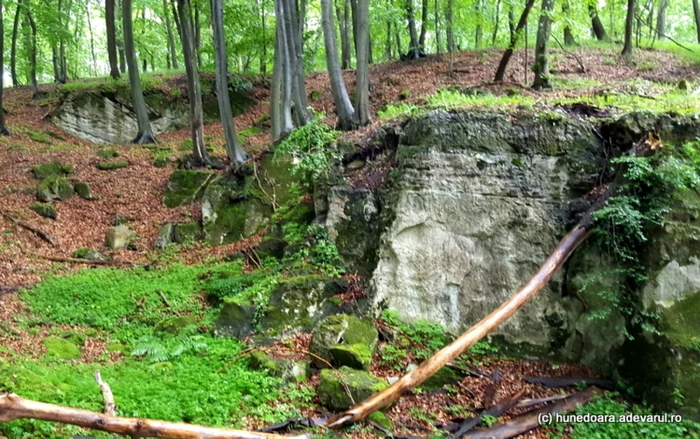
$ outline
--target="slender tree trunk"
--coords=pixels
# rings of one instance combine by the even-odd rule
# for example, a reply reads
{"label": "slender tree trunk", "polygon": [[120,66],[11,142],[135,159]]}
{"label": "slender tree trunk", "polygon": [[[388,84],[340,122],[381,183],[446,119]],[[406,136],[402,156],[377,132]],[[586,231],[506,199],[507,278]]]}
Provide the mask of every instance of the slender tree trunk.
{"label": "slender tree trunk", "polygon": [[657,27],[656,27],[659,40],[664,40],[666,31],[666,11],[670,0],[660,0],[659,6],[657,14]]}
{"label": "slender tree trunk", "polygon": [[120,75],[119,71],[117,50],[116,43],[116,34],[115,11],[115,0],[105,0],[105,6],[107,47],[109,64],[110,66],[110,76],[114,79],[118,79]]}
{"label": "slender tree trunk", "polygon": [[259,6],[260,10],[261,23],[261,27],[263,36],[262,45],[262,54],[260,58],[260,65],[259,69],[261,74],[266,74],[267,70],[267,38],[265,38],[267,32],[266,29],[265,4],[264,0],[256,0],[256,2]]}
{"label": "slender tree trunk", "polygon": [[305,90],[304,75],[304,68],[301,50],[301,42],[298,36],[296,9],[294,0],[280,0],[284,2],[284,21],[287,50],[289,54],[289,63],[293,77],[292,86],[293,99],[295,106],[294,116],[297,126],[302,126],[306,124],[310,118],[307,108],[308,104]]}
{"label": "slender tree trunk", "polygon": [[389,20],[388,19],[386,23],[387,27],[387,31],[385,45],[385,54],[384,58],[388,61],[392,59],[392,28],[391,21]]}
{"label": "slender tree trunk", "polygon": [[177,53],[177,46],[175,42],[170,16],[167,4],[167,0],[163,0],[163,13],[165,20],[168,39],[169,51],[169,57],[171,65],[174,70],[179,68]]}
{"label": "slender tree trunk", "polygon": [[494,80],[496,82],[503,82],[507,66],[512,56],[519,39],[519,37],[527,22],[528,17],[534,5],[535,0],[528,0],[521,15],[515,30],[512,34],[511,40],[508,47],[504,53],[497,70]]}
{"label": "slender tree trunk", "polygon": [[88,29],[90,37],[90,41],[91,53],[93,61],[93,67],[95,76],[98,76],[98,71],[97,60],[95,50],[94,39],[94,35],[92,29],[90,14],[90,9],[89,0],[86,0],[85,4]]}
{"label": "slender tree trunk", "polygon": [[58,51],[56,46],[52,46],[52,64],[54,76],[54,82],[59,83],[60,83],[60,69],[58,55]]}
{"label": "slender tree trunk", "polygon": [[596,37],[600,41],[608,41],[608,36],[606,32],[602,22],[599,16],[597,9],[594,5],[589,5],[589,14],[591,18],[592,26],[593,31]]}
{"label": "slender tree trunk", "polygon": [[37,75],[37,32],[36,23],[31,13],[30,0],[25,0],[25,9],[26,17],[30,27],[31,33],[31,38],[29,51],[30,71],[30,77],[32,85],[34,89],[34,97],[37,97],[39,93]]}
{"label": "slender tree trunk", "polygon": [[414,57],[410,55],[415,52],[417,56],[417,54],[420,48],[420,45],[416,27],[414,8],[414,0],[407,0],[406,5],[410,42],[409,53],[409,59]]}
{"label": "slender tree trunk", "polygon": [[356,84],[356,88],[355,123],[360,126],[368,125],[371,121],[370,117],[369,98],[369,53],[370,47],[369,36],[370,32],[369,25],[369,0],[358,0],[357,7],[357,25],[356,29],[358,50],[357,51]]}
{"label": "slender tree trunk", "polygon": [[[52,55],[54,67],[54,75],[56,83],[65,83],[67,79],[64,73],[63,65],[64,63],[63,57],[66,51],[60,52],[56,46],[52,46]],[[63,15],[64,13],[62,0],[58,0],[57,5],[57,9],[58,25],[63,28]],[[63,36],[59,36],[59,47],[64,47],[64,40]]]}
{"label": "slender tree trunk", "polygon": [[129,80],[132,93],[134,110],[137,116],[138,132],[132,143],[138,144],[155,143],[156,140],[152,130],[144,97],[139,76],[138,61],[136,55],[134,43],[132,11],[131,0],[122,0],[122,7],[123,35],[126,60],[128,67]]}
{"label": "slender tree trunk", "polygon": [[283,130],[281,89],[284,71],[284,58],[282,52],[283,48],[280,42],[281,37],[279,31],[280,25],[278,20],[276,31],[276,42],[274,50],[273,71],[270,95],[270,108],[271,130],[271,141],[277,141],[282,135]]}
{"label": "slender tree trunk", "polygon": [[120,24],[123,22],[122,11],[122,0],[116,0],[115,4],[117,12],[116,39],[116,43],[119,60],[119,70],[122,74],[126,72],[126,57],[124,49],[123,38],[123,26]]}
{"label": "slender tree trunk", "polygon": [[341,45],[341,61],[342,69],[349,69],[351,65],[351,47],[349,35],[349,22],[348,17],[350,13],[350,0],[339,0],[342,2],[342,6],[336,1],[336,10],[338,18],[338,23]]}
{"label": "slender tree trunk", "polygon": [[199,6],[195,0],[194,7],[194,48],[198,67],[201,68],[203,64],[201,50],[201,24]]}
{"label": "slender tree trunk", "polygon": [[511,42],[515,37],[515,29],[516,25],[515,21],[515,17],[512,4],[509,7],[508,14],[509,36]]}
{"label": "slender tree trunk", "polygon": [[12,36],[11,45],[11,68],[10,68],[13,87],[19,86],[19,82],[17,74],[16,65],[16,54],[18,34],[20,13],[22,8],[22,0],[18,0],[15,14],[13,24]]}
{"label": "slender tree trunk", "polygon": [[[278,20],[279,25],[278,30],[278,40],[277,45],[279,46],[280,58],[283,66],[282,75],[283,81],[282,94],[281,119],[281,138],[285,136],[293,130],[293,126],[291,106],[293,91],[293,71],[289,46],[286,26],[283,20]],[[276,17],[285,17],[285,5],[283,0],[276,0],[277,10]]]}
{"label": "slender tree trunk", "polygon": [[554,9],[554,0],[543,0],[542,5],[537,34],[537,40],[535,50],[535,65],[534,67],[535,79],[532,87],[537,90],[552,88],[549,68],[548,55],[548,46],[551,30],[551,15]]}
{"label": "slender tree trunk", "polygon": [[495,22],[492,36],[492,40],[491,42],[492,46],[495,46],[497,40],[498,32],[499,32],[500,18],[501,0],[498,0],[496,6],[495,17],[494,22]]}
{"label": "slender tree trunk", "polygon": [[357,53],[357,0],[350,0],[351,12],[351,18],[350,22],[353,24],[349,28],[352,33],[352,41],[355,53]]}
{"label": "slender tree trunk", "polygon": [[693,8],[695,21],[696,25],[697,39],[700,44],[700,6],[698,0],[693,0]]}
{"label": "slender tree trunk", "polygon": [[436,52],[438,55],[441,54],[441,49],[440,28],[440,22],[439,15],[440,17],[439,10],[440,12],[439,5],[439,0],[435,0],[434,7],[434,20],[435,28],[436,48]]}
{"label": "slender tree trunk", "polygon": [[[633,48],[633,30],[635,17],[634,16],[635,8],[636,4],[635,0],[628,0],[627,7],[627,12],[625,24],[625,36],[624,47],[622,52],[622,56],[627,57],[631,57]],[[693,0],[694,4],[697,4],[697,0]],[[700,34],[699,37],[700,40]]]}
{"label": "slender tree trunk", "polygon": [[454,14],[453,7],[453,0],[447,0],[446,20],[447,22],[446,28],[447,48],[449,55],[449,73],[451,77],[454,73],[454,55],[455,47],[453,21]]}
{"label": "slender tree trunk", "polygon": [[419,40],[419,44],[420,48],[424,50],[426,46],[427,27],[429,10],[428,6],[429,0],[422,0],[421,23],[421,30]]}
{"label": "slender tree trunk", "polygon": [[[181,18],[180,23],[181,26],[180,31],[182,41],[183,55],[187,78],[190,107],[191,137],[193,144],[193,163],[197,166],[210,166],[211,164],[204,141],[203,126],[203,111],[200,84],[196,56],[194,49],[194,40],[191,20],[184,18],[191,16],[191,6],[189,0],[177,0],[178,14]],[[226,84],[226,94],[228,94],[228,88]]]}
{"label": "slender tree trunk", "polygon": [[[0,135],[7,136],[11,134],[6,124],[4,112],[3,102],[4,82],[4,74],[0,74]],[[0,65],[4,65],[4,33],[3,12],[3,8],[2,1],[0,0]]]}
{"label": "slender tree trunk", "polygon": [[354,128],[354,110],[345,86],[337,55],[337,43],[335,35],[335,28],[333,16],[333,6],[330,0],[321,0],[322,19],[322,23],[326,53],[326,62],[329,75],[332,93],[338,117],[338,128],[344,130],[350,130]]}
{"label": "slender tree trunk", "polygon": [[478,49],[482,46],[483,32],[482,15],[483,5],[483,0],[476,0],[474,7],[475,9],[475,16],[477,23],[475,33],[475,48]]}
{"label": "slender tree trunk", "polygon": [[[568,21],[567,21],[564,30],[564,44],[568,46],[575,46],[576,42],[574,37],[570,26]],[[569,0],[565,0],[562,4],[562,12],[565,20],[569,20],[570,7]]]}
{"label": "slender tree trunk", "polygon": [[237,167],[249,159],[249,157],[242,148],[238,140],[235,129],[228,90],[228,73],[227,62],[228,58],[225,42],[224,20],[223,13],[223,0],[211,0],[211,6],[212,22],[216,69],[216,79],[217,95],[221,119],[225,137],[227,154],[233,166]]}

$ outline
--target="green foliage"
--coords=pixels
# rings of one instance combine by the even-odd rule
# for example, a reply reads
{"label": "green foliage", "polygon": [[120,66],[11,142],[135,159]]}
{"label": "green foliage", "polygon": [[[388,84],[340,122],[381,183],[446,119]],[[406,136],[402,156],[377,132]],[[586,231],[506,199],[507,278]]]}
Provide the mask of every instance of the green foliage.
{"label": "green foliage", "polygon": [[419,107],[412,104],[406,103],[401,103],[399,104],[389,104],[385,105],[378,111],[378,115],[381,120],[388,120],[403,116],[412,115],[419,111]]}
{"label": "green foliage", "polygon": [[203,336],[193,336],[177,337],[165,339],[153,336],[144,336],[138,340],[131,351],[131,357],[137,357],[144,358],[154,363],[167,362],[189,353],[198,354],[206,350],[207,345]]}
{"label": "green foliage", "polygon": [[498,96],[487,92],[481,93],[477,91],[470,93],[466,93],[461,90],[450,87],[439,90],[435,95],[427,98],[427,103],[432,106],[445,109],[461,107],[496,108],[496,109],[510,107],[516,105],[532,105],[536,102],[530,97],[518,95],[512,96]]}
{"label": "green foliage", "polygon": [[293,175],[299,174],[310,184],[316,180],[328,178],[331,162],[339,158],[339,154],[335,147],[335,142],[340,133],[333,130],[323,122],[323,114],[316,114],[313,120],[305,125],[294,130],[283,140],[275,151],[275,156],[282,154],[289,154],[295,159],[291,171]]}

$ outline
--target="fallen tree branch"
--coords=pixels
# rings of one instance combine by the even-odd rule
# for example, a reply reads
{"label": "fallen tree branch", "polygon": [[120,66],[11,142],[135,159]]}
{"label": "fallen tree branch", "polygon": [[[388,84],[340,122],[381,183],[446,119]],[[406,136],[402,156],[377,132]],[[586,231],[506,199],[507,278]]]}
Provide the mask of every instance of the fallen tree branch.
{"label": "fallen tree branch", "polygon": [[[590,389],[585,391],[574,394],[563,400],[536,410],[531,411],[519,416],[495,425],[490,428],[475,430],[463,437],[465,439],[490,439],[494,438],[505,439],[512,438],[521,435],[542,425],[543,415],[552,415],[558,413],[564,413],[573,411],[580,405],[589,402],[595,395],[600,392],[595,389]],[[545,427],[553,422],[544,422]]]}
{"label": "fallen tree branch", "polygon": [[[149,437],[171,439],[281,439],[286,437],[280,435],[228,429],[222,429],[192,424],[169,422],[149,419],[117,417],[75,408],[50,404],[24,399],[13,393],[0,394],[0,422],[9,422],[19,419],[33,419],[74,425],[86,428],[135,437]],[[308,439],[308,435],[296,436],[296,439]]]}
{"label": "fallen tree branch", "polygon": [[493,406],[483,411],[477,416],[462,423],[459,428],[454,434],[452,439],[458,439],[464,436],[464,434],[471,430],[475,427],[479,425],[486,416],[498,417],[510,410],[519,402],[525,393],[525,389],[523,388],[512,395],[501,400]]}
{"label": "fallen tree branch", "polygon": [[578,63],[581,69],[581,73],[587,73],[587,70],[581,59],[574,53],[570,51],[566,50],[566,49],[559,40],[556,36],[556,35],[553,34],[551,35],[560,47],[563,52],[567,54],[572,56]]}
{"label": "fallen tree branch", "polygon": [[581,384],[589,386],[595,386],[607,390],[615,391],[617,388],[614,381],[595,378],[572,378],[540,377],[526,376],[522,379],[529,383],[542,385],[543,387],[550,388],[572,387]]}
{"label": "fallen tree branch", "polygon": [[662,33],[657,29],[643,20],[637,15],[636,17],[638,21],[639,22],[643,22],[652,30],[658,35],[671,41],[675,44],[684,49],[692,53],[696,53],[693,50],[688,47],[683,45],[673,38],[663,33]]}
{"label": "fallen tree branch", "polygon": [[[583,216],[577,225],[565,236],[531,279],[517,292],[507,300],[497,309],[472,326],[467,332],[426,360],[418,367],[384,390],[373,395],[341,414],[329,420],[329,428],[335,428],[362,420],[375,411],[387,406],[398,400],[403,394],[421,384],[480,340],[503,324],[543,288],[568,259],[579,245],[588,237],[593,226],[593,214],[604,206],[608,199],[617,192],[617,177],[624,175],[624,169],[618,172],[610,185],[595,188],[589,194],[593,200],[591,207]],[[627,154],[638,156],[645,155],[660,147],[660,141],[650,134],[648,137],[635,144]]]}
{"label": "fallen tree branch", "polygon": [[0,215],[4,217],[15,225],[30,231],[36,235],[43,240],[47,242],[53,246],[57,246],[57,241],[47,233],[23,221],[17,219],[13,217],[9,214],[3,211],[0,211]]}
{"label": "fallen tree branch", "polygon": [[116,408],[112,391],[109,385],[102,378],[99,370],[96,370],[94,376],[97,383],[101,390],[104,402],[104,408],[103,413],[111,416],[115,416]]}

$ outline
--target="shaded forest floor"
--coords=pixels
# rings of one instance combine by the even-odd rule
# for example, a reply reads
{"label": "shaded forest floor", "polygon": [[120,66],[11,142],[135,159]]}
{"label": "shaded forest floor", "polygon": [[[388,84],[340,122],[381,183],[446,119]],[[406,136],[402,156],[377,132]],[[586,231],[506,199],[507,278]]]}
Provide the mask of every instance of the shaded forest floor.
{"label": "shaded forest floor", "polygon": [[[41,340],[70,330],[86,336],[80,358],[70,361],[71,372],[55,366],[75,381],[90,380],[94,367],[118,370],[125,359],[121,350],[109,348],[114,341],[108,330],[94,332],[82,325],[50,323],[31,312],[16,292],[57,274],[66,275],[79,271],[84,265],[51,261],[46,258],[69,258],[79,247],[96,249],[118,261],[144,263],[214,263],[239,250],[256,245],[260,237],[217,248],[196,244],[179,247],[177,255],[164,256],[152,250],[157,234],[165,222],[182,222],[202,219],[199,203],[173,209],[163,206],[163,194],[174,166],[154,167],[154,149],[127,144],[112,145],[129,164],[127,168],[105,171],[97,169],[99,147],[69,135],[53,125],[47,117],[56,104],[55,85],[41,85],[48,97],[33,101],[31,88],[6,89],[4,99],[13,136],[0,139],[0,210],[47,233],[58,242],[53,246],[0,216],[0,360],[37,362],[27,366],[36,374],[54,373],[54,366],[40,363],[45,351]],[[556,86],[553,91],[537,92],[523,86],[525,53],[519,50],[513,57],[506,83],[493,86],[491,81],[502,52],[497,49],[454,54],[454,75],[449,75],[449,57],[435,55],[413,62],[391,62],[371,67],[371,107],[375,122],[368,128],[344,135],[347,140],[359,143],[372,131],[394,117],[425,105],[441,107],[434,95],[446,87],[456,87],[467,95],[475,89],[475,98],[465,105],[500,109],[523,106],[552,110],[580,101],[603,108],[607,112],[653,109],[700,113],[700,100],[693,92],[700,68],[666,51],[637,51],[634,61],[622,61],[616,49],[576,49],[587,71],[582,73],[577,60],[558,49],[552,51],[552,69]],[[528,398],[551,396],[561,391],[523,382],[524,375],[566,377],[595,375],[589,370],[579,367],[482,355],[469,360],[482,372],[482,377],[467,377],[451,391],[410,394],[388,413],[402,435],[424,437],[434,433],[433,425],[478,411],[487,393],[496,391],[496,400],[524,387]],[[77,196],[56,204],[57,221],[40,217],[28,208],[35,200],[37,182],[30,173],[33,166],[55,160],[73,165],[73,179],[88,182],[99,199],[85,200]],[[268,110],[269,91],[259,81],[251,93],[258,104],[235,121],[239,132],[258,127],[264,131],[246,137],[245,148],[256,157],[266,150],[269,141],[262,121]],[[257,427],[280,419],[267,413],[282,404],[295,404],[290,395],[313,395],[300,385],[258,405],[266,409],[246,413],[241,427]],[[105,250],[104,236],[117,217],[128,218],[130,227],[139,238],[134,249]],[[326,73],[310,73],[307,78],[307,92],[314,110],[332,114],[333,104]],[[187,153],[188,128],[159,136],[159,155],[173,162]],[[211,350],[227,352],[201,372],[187,371],[194,377],[207,377],[216,385],[213,373],[242,349],[233,341],[209,341]],[[206,124],[205,134],[214,155],[225,157],[221,124]],[[319,416],[317,400],[310,396],[302,414]],[[352,437],[372,437],[378,433],[366,426],[350,431]],[[381,376],[400,375],[389,367],[377,367],[372,371]],[[490,389],[491,376],[497,367],[502,377],[497,387]],[[305,348],[309,337],[301,333],[293,343],[299,348]],[[148,379],[155,366],[139,368],[139,379]],[[546,438],[549,431],[540,428],[524,437]],[[346,71],[345,78],[350,90],[354,89],[354,74]],[[99,408],[97,390],[91,408]],[[177,77],[167,77],[166,84],[178,83]],[[211,418],[196,416],[191,419],[202,422]],[[375,362],[381,364],[381,346]],[[311,389],[318,382],[311,379]]]}

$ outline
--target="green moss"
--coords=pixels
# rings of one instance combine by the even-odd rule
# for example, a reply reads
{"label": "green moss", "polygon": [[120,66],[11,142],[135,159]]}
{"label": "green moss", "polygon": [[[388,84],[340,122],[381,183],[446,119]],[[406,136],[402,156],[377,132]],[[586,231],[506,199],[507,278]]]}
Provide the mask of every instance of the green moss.
{"label": "green moss", "polygon": [[70,199],[74,192],[74,188],[66,179],[53,175],[55,176],[50,176],[44,179],[40,184],[37,191],[37,198],[41,201],[48,202],[54,200],[60,200],[64,201]]}
{"label": "green moss", "polygon": [[203,237],[203,232],[201,224],[198,222],[189,222],[187,223],[176,224],[174,232],[173,237],[174,242],[181,244],[191,243],[197,241],[201,240]]}
{"label": "green moss", "polygon": [[33,174],[36,179],[43,180],[48,177],[70,175],[73,171],[73,166],[70,164],[65,164],[57,161],[34,166],[32,169]]}
{"label": "green moss", "polygon": [[74,183],[75,192],[82,198],[88,200],[95,199],[91,192],[91,188],[89,184],[85,182],[79,181]]}
{"label": "green moss", "polygon": [[98,163],[98,169],[103,170],[114,170],[128,167],[129,163],[124,160],[120,160],[122,161],[102,161]]}
{"label": "green moss", "polygon": [[[330,362],[335,361],[346,362],[348,366],[357,367],[361,369],[368,369],[378,338],[378,334],[371,320],[365,320],[354,316],[339,314],[325,318],[314,330],[309,350],[317,356],[325,359]],[[317,359],[312,359],[315,365],[322,368],[328,366]]]}
{"label": "green moss", "polygon": [[176,170],[170,176],[164,198],[164,206],[172,208],[185,204],[200,200],[206,189],[206,185],[212,178],[213,174],[209,172],[184,170]]}
{"label": "green moss", "polygon": [[83,346],[86,340],[86,334],[81,333],[75,330],[65,330],[60,333],[59,336],[61,338],[68,341],[77,346]]}
{"label": "green moss", "polygon": [[99,149],[96,153],[98,157],[106,160],[108,159],[115,158],[119,156],[119,153],[114,149],[108,148],[104,148],[106,149]]}
{"label": "green moss", "polygon": [[169,157],[165,156],[159,156],[161,157],[156,157],[153,161],[153,166],[157,168],[163,168],[168,167],[171,163],[171,161]]}
{"label": "green moss", "polygon": [[420,388],[427,390],[435,390],[440,389],[446,385],[457,383],[461,381],[461,377],[453,370],[447,367],[443,367],[436,373],[421,384]]}
{"label": "green moss", "polygon": [[50,204],[35,203],[30,206],[30,209],[35,212],[39,215],[43,217],[53,219],[57,219],[57,212],[54,206]]}
{"label": "green moss", "polygon": [[310,101],[315,102],[319,100],[322,95],[322,91],[320,90],[314,90],[310,93],[309,97]]}
{"label": "green moss", "polygon": [[46,144],[50,144],[49,145],[53,143],[50,137],[44,133],[32,131],[28,131],[27,134],[30,140],[40,143]]}
{"label": "green moss", "polygon": [[75,344],[68,340],[58,337],[50,337],[44,339],[42,342],[46,349],[46,353],[48,357],[56,358],[64,360],[68,360],[77,359],[81,357],[80,349]]}
{"label": "green moss", "polygon": [[664,313],[668,329],[664,332],[667,337],[675,343],[689,349],[694,349],[700,352],[700,317],[700,291],[687,297],[677,302],[668,310]]}
{"label": "green moss", "polygon": [[321,404],[330,409],[336,411],[346,410],[357,402],[361,401],[374,394],[387,388],[388,384],[385,380],[373,376],[366,372],[354,370],[347,367],[342,367],[337,370],[325,369],[321,371],[317,393]]}
{"label": "green moss", "polygon": [[156,331],[165,332],[176,335],[184,332],[190,328],[196,326],[197,322],[195,317],[191,316],[183,316],[179,317],[173,317],[165,319],[157,323],[155,327]]}
{"label": "green moss", "polygon": [[368,420],[372,421],[389,430],[393,430],[393,422],[388,418],[386,414],[380,411],[376,411],[368,416]]}
{"label": "green moss", "polygon": [[339,366],[347,366],[354,369],[369,371],[372,359],[372,353],[368,345],[358,343],[356,344],[340,344],[332,346],[329,351],[332,360],[332,364]]}

